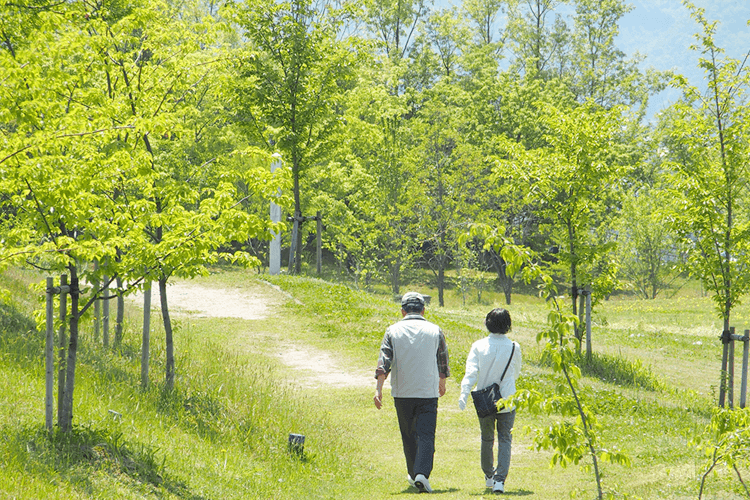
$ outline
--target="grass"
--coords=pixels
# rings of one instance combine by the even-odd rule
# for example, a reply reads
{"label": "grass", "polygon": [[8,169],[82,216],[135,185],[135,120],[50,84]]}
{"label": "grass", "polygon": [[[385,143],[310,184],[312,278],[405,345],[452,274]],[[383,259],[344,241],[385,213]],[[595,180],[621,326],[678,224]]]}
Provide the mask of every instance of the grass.
{"label": "grass", "polygon": [[[277,304],[273,316],[259,321],[176,316],[177,390],[166,394],[159,384],[164,368],[163,332],[157,319],[152,320],[152,388],[140,389],[139,344],[140,312],[129,304],[125,341],[120,351],[104,350],[84,331],[76,385],[75,431],[68,435],[44,432],[42,340],[31,318],[38,302],[26,285],[39,277],[18,271],[4,274],[0,283],[12,296],[0,309],[0,382],[6,388],[0,396],[0,498],[21,498],[338,499],[409,498],[415,491],[407,487],[395,413],[389,401],[380,412],[371,403],[373,387],[309,387],[304,374],[283,364],[277,354],[285,344],[308,345],[332,354],[337,366],[372,373],[384,328],[400,316],[388,292],[372,294],[313,278],[257,276],[250,272],[225,267],[198,281],[201,285],[269,296]],[[594,359],[583,364],[582,398],[599,416],[605,446],[623,449],[632,457],[633,467],[605,465],[604,487],[632,498],[656,499],[697,498],[699,475],[705,459],[689,443],[707,424],[719,375],[718,327],[709,300],[686,289],[683,296],[649,302],[620,297],[600,304],[594,317]],[[472,342],[484,335],[482,320],[489,308],[502,304],[502,294],[483,293],[483,303],[463,305],[460,296],[449,291],[445,308],[429,307],[427,316],[442,326],[448,338],[452,372],[447,395],[440,403],[433,486],[442,499],[488,498],[480,471],[478,426],[471,409],[461,413],[456,403],[465,357]],[[549,469],[550,452],[533,450],[533,435],[550,424],[550,417],[518,413],[507,495],[535,499],[564,499],[574,492],[581,498],[595,497],[592,473],[577,467]],[[512,337],[523,346],[524,368],[519,386],[553,394],[558,384],[542,359],[535,338],[546,317],[546,306],[534,296],[514,296]],[[743,498],[738,482],[724,470],[710,478],[704,498],[722,499]],[[303,456],[288,452],[289,432],[307,436]],[[420,285],[420,291],[436,296],[434,291]]]}

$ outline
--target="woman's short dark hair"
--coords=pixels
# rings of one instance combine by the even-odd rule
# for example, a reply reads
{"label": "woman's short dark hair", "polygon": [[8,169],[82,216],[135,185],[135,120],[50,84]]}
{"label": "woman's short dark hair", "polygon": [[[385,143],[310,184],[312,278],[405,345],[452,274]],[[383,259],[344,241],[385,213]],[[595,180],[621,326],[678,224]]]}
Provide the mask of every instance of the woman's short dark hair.
{"label": "woman's short dark hair", "polygon": [[493,333],[504,334],[511,330],[511,319],[510,314],[506,309],[500,308],[495,308],[488,313],[485,320],[485,324],[489,332]]}

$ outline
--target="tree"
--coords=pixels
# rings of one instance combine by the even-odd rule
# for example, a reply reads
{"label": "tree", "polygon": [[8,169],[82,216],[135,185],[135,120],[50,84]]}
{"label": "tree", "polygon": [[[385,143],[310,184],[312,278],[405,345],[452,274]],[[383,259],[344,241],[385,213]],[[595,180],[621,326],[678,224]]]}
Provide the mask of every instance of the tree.
{"label": "tree", "polygon": [[470,34],[468,26],[461,12],[455,8],[432,12],[425,27],[425,35],[438,57],[442,71],[442,76],[446,78],[455,77],[459,69],[462,51],[467,47]]}
{"label": "tree", "polygon": [[[474,207],[473,220],[503,227],[508,237],[518,244],[539,248],[538,218],[532,206],[524,201],[522,192],[503,179],[491,176],[495,158],[506,158],[505,145],[507,141],[514,142],[526,148],[535,148],[543,143],[539,115],[544,111],[537,106],[540,101],[557,103],[561,105],[573,105],[573,100],[561,82],[554,80],[547,81],[530,74],[518,74],[515,69],[500,73],[497,57],[490,51],[475,50],[465,61],[470,75],[461,80],[461,88],[466,94],[461,135],[464,141],[477,151],[477,158],[471,185],[467,187],[468,204]],[[500,253],[489,247],[483,250],[484,256],[496,270],[498,282],[506,298],[506,303],[510,304],[515,275],[506,273],[507,264]]]}
{"label": "tree", "polygon": [[638,67],[644,57],[637,53],[630,59],[614,44],[619,31],[619,20],[634,7],[621,0],[577,0],[574,21],[575,26],[571,42],[571,51],[570,55],[572,88],[580,103],[590,100],[606,108],[621,105],[633,106],[633,111],[641,120],[645,114],[650,94],[660,91],[666,86],[669,73],[649,70],[644,75]]}
{"label": "tree", "polygon": [[[71,307],[64,393],[58,423],[65,432],[72,428],[73,395],[80,320],[103,291],[84,285],[99,281],[104,286],[120,279],[137,287],[147,275],[163,277],[165,268],[193,275],[217,258],[217,248],[239,231],[245,234],[265,231],[266,224],[231,209],[236,202],[232,180],[213,182],[210,189],[192,190],[172,181],[165,148],[160,147],[189,133],[183,126],[194,104],[190,99],[196,83],[206,71],[197,36],[207,30],[184,25],[167,4],[90,5],[74,2],[41,16],[40,29],[28,43],[0,53],[2,60],[0,95],[4,140],[0,156],[0,199],[7,227],[1,261],[26,263],[51,272],[66,272],[70,278]],[[155,244],[147,235],[161,232],[163,238]],[[98,270],[86,263],[100,261]]]}
{"label": "tree", "polygon": [[[540,115],[546,146],[528,150],[511,141],[506,141],[507,159],[499,158],[495,172],[498,178],[524,193],[525,201],[536,208],[542,230],[548,230],[552,241],[559,249],[557,256],[561,264],[567,266],[573,315],[578,315],[579,287],[591,283],[602,293],[611,285],[608,270],[597,272],[596,266],[601,256],[610,251],[612,245],[597,234],[597,229],[610,218],[619,196],[620,183],[626,168],[618,163],[617,152],[618,135],[623,116],[620,108],[605,110],[593,104],[562,110],[548,104],[539,104],[543,111]],[[576,335],[580,345],[583,333],[577,330]],[[598,283],[594,280],[598,276],[605,278]]]}
{"label": "tree", "polygon": [[747,92],[750,87],[750,74],[746,65],[750,53],[741,61],[723,55],[723,50],[716,45],[714,37],[717,23],[706,20],[703,10],[684,2],[702,31],[694,35],[699,44],[690,47],[702,54],[698,64],[705,70],[708,89],[704,95],[683,77],[676,77],[676,84],[684,91],[684,98],[674,106],[669,115],[672,121],[665,152],[674,175],[676,204],[673,219],[676,229],[689,250],[688,267],[711,293],[725,332],[729,330],[731,312],[750,288],[750,262],[747,255],[750,250],[750,214],[747,203],[747,189],[750,147]]}
{"label": "tree", "polygon": [[[90,22],[92,43],[99,47],[99,65],[107,82],[116,82],[106,87],[109,99],[123,104],[120,119],[141,124],[131,136],[121,141],[123,146],[142,150],[148,169],[141,169],[138,189],[118,186],[112,193],[113,198],[140,205],[144,213],[136,226],[142,230],[146,245],[129,249],[119,257],[124,263],[136,257],[148,279],[158,282],[166,339],[166,363],[165,386],[170,391],[174,385],[175,367],[173,331],[168,305],[167,282],[173,276],[192,277],[205,271],[205,265],[216,260],[216,250],[228,241],[243,238],[263,227],[256,218],[237,209],[236,171],[220,157],[229,153],[233,145],[217,139],[216,112],[213,96],[218,89],[218,81],[215,76],[219,54],[213,47],[215,31],[206,20],[187,15],[179,16],[172,6],[164,4],[153,10],[133,5],[127,16],[108,18],[95,8],[90,17],[102,20]],[[182,13],[190,13],[189,5],[181,5]]]}
{"label": "tree", "polygon": [[364,5],[364,21],[377,42],[377,46],[384,52],[387,58],[397,65],[403,59],[407,58],[418,33],[419,24],[427,15],[429,10],[426,0],[365,0]]}
{"label": "tree", "polygon": [[494,35],[495,31],[499,31],[497,24],[497,19],[498,15],[503,9],[506,0],[467,0],[461,4],[466,11],[475,31],[475,38],[477,45],[486,46],[491,45],[495,43]]}
{"label": "tree", "polygon": [[566,77],[569,71],[569,62],[567,57],[571,37],[569,28],[560,14],[554,14],[554,22],[549,19],[554,13],[556,8],[566,3],[565,0],[528,0],[511,4],[507,29],[508,35],[508,43],[513,51],[511,59],[514,68],[526,74],[547,79]]}
{"label": "tree", "polygon": [[412,187],[411,194],[417,199],[416,208],[420,230],[420,240],[424,246],[424,258],[435,275],[438,292],[439,306],[444,306],[444,293],[446,286],[445,272],[454,256],[458,235],[471,210],[467,208],[467,194],[473,178],[473,165],[479,163],[473,150],[462,143],[461,135],[463,111],[460,104],[465,101],[465,95],[449,83],[441,83],[429,92],[431,98],[421,111],[418,119],[422,129],[418,135],[421,163],[415,174],[416,185]]}
{"label": "tree", "polygon": [[[346,149],[353,145],[341,145],[341,160],[328,163],[311,181],[311,190],[314,194],[310,200],[310,206],[321,211],[324,215],[326,229],[323,236],[323,244],[337,260],[340,269],[353,276],[355,287],[360,288],[360,284],[363,280],[367,286],[372,278],[381,278],[380,266],[383,253],[382,248],[387,245],[382,217],[378,213],[382,193],[378,190],[377,181],[367,171],[356,156]],[[361,123],[354,122],[349,125],[355,128],[353,137],[358,137],[357,144],[362,148],[367,140],[366,127],[360,128]]]}
{"label": "tree", "polygon": [[623,203],[621,216],[616,223],[617,243],[617,251],[620,258],[620,267],[624,279],[632,285],[637,294],[646,299],[655,299],[661,292],[669,287],[680,274],[676,271],[683,263],[682,253],[679,248],[676,236],[669,224],[669,211],[663,209],[671,204],[672,196],[667,190],[654,187],[642,186],[627,193]]}
{"label": "tree", "polygon": [[70,430],[72,423],[72,403],[80,319],[94,301],[81,283],[79,271],[88,274],[89,269],[80,265],[106,255],[105,248],[128,234],[118,221],[108,216],[115,211],[112,197],[100,196],[104,192],[109,192],[116,179],[133,175],[135,162],[115,161],[104,152],[118,134],[134,130],[132,124],[103,119],[97,112],[96,74],[87,70],[89,51],[84,50],[82,40],[72,35],[79,32],[68,20],[83,20],[85,11],[80,4],[67,4],[59,10],[43,9],[35,13],[38,30],[29,29],[30,36],[0,53],[3,85],[0,89],[4,143],[0,159],[2,206],[7,220],[2,260],[9,262],[24,262],[43,269],[67,272],[70,278],[71,313],[63,398],[58,423],[63,430]]}
{"label": "tree", "polygon": [[702,470],[698,499],[702,499],[708,476],[717,476],[717,469],[722,468],[727,471],[733,470],[746,495],[750,495],[750,491],[740,473],[740,468],[750,461],[748,450],[750,450],[750,411],[746,408],[736,409],[715,408],[711,409],[711,417],[703,432],[694,440],[697,448],[702,451],[706,462]]}
{"label": "tree", "polygon": [[334,148],[329,163],[314,167],[311,177],[311,206],[324,212],[326,223],[324,240],[341,264],[354,270],[357,280],[361,271],[371,277],[387,277],[394,295],[398,295],[403,273],[421,256],[417,233],[418,224],[414,215],[416,199],[411,191],[415,186],[414,178],[419,165],[418,153],[414,145],[417,129],[415,92],[394,96],[390,83],[399,73],[386,58],[371,66],[363,65],[358,72],[360,76],[357,86],[347,92],[343,120],[347,123],[329,138]]}
{"label": "tree", "polygon": [[614,41],[619,31],[618,21],[634,7],[626,4],[621,0],[578,0],[576,4],[575,23],[575,30],[573,38],[573,51],[571,60],[576,81],[574,87],[580,100],[590,99],[600,105],[607,107],[617,104],[624,104],[621,99],[621,92],[630,84],[629,79],[639,75],[637,67],[638,60],[627,62],[624,53],[615,46]]}
{"label": "tree", "polygon": [[[350,44],[336,40],[341,21],[332,8],[332,3],[313,4],[312,0],[293,0],[278,2],[271,0],[252,1],[242,4],[229,4],[227,14],[246,37],[247,45],[237,49],[234,55],[237,88],[232,103],[238,121],[244,125],[248,135],[272,152],[278,149],[291,169],[293,182],[294,208],[293,220],[296,228],[303,221],[301,187],[304,174],[311,166],[325,159],[330,143],[326,140],[341,123],[340,100],[352,77],[356,51]],[[295,250],[294,271],[299,273],[301,268],[301,232],[297,231],[292,246]]]}

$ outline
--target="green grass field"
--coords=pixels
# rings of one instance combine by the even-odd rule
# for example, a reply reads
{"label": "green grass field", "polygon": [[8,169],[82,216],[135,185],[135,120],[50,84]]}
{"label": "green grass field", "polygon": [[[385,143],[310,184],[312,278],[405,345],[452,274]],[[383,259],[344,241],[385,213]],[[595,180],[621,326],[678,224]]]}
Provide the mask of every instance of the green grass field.
{"label": "green grass field", "polygon": [[[32,294],[27,285],[41,278],[25,271],[5,272],[0,287],[10,291],[0,311],[0,460],[0,499],[140,498],[179,499],[390,499],[411,497],[417,491],[408,487],[395,414],[388,394],[383,411],[373,406],[374,378],[368,386],[385,326],[399,318],[398,306],[384,293],[370,294],[312,278],[258,276],[250,271],[225,268],[193,281],[199,286],[266,298],[273,313],[262,319],[214,318],[197,315],[176,315],[177,388],[170,394],[161,390],[164,368],[164,337],[157,314],[152,320],[152,387],[140,389],[140,309],[128,301],[125,341],[120,350],[104,350],[86,329],[82,334],[75,398],[74,433],[44,432],[44,385],[43,340],[34,323],[34,310],[43,307],[38,287]],[[704,431],[717,400],[721,355],[720,326],[709,299],[685,288],[677,297],[650,301],[614,297],[595,310],[593,336],[594,360],[584,367],[581,395],[603,426],[602,445],[623,450],[631,457],[632,467],[603,464],[603,487],[616,498],[697,499],[706,458],[691,442]],[[439,498],[462,499],[489,497],[479,465],[479,430],[472,407],[459,411],[457,401],[465,357],[472,342],[483,335],[482,320],[491,307],[502,306],[501,295],[484,292],[483,303],[462,305],[462,297],[448,291],[446,308],[428,307],[427,317],[444,327],[448,340],[453,375],[440,402],[435,462],[431,483]],[[551,452],[533,450],[533,437],[558,417],[518,412],[512,462],[505,496],[534,499],[596,498],[596,483],[588,462],[566,468],[550,467]],[[554,393],[551,370],[541,362],[536,336],[545,324],[547,306],[535,297],[517,295],[509,307],[514,321],[512,337],[523,346],[524,368],[519,387]],[[703,499],[748,498],[735,472],[717,468],[706,480]],[[279,356],[290,349],[322,355],[312,369],[289,366]],[[340,371],[365,384],[332,384],[316,375]],[[289,453],[287,440],[290,432],[306,435],[304,455]],[[748,308],[736,312],[737,330],[743,330]],[[750,477],[747,463],[739,462],[738,472]],[[418,290],[436,296],[428,287]]]}

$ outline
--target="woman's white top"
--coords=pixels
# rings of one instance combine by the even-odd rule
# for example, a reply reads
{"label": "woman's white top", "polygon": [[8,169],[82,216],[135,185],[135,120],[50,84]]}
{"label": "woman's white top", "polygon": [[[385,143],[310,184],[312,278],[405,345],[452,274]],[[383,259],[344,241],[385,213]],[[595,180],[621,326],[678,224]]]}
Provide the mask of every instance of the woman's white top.
{"label": "woman's white top", "polygon": [[[461,410],[465,407],[470,391],[476,386],[478,391],[495,383],[499,383],[502,396],[507,397],[516,393],[516,380],[521,371],[522,361],[520,345],[511,340],[504,334],[497,334],[491,333],[486,337],[473,343],[466,361],[465,374],[461,383],[461,392],[459,403]],[[500,383],[500,379],[507,364],[515,343],[513,356],[505,376]],[[511,412],[513,408],[505,408],[500,412]]]}

